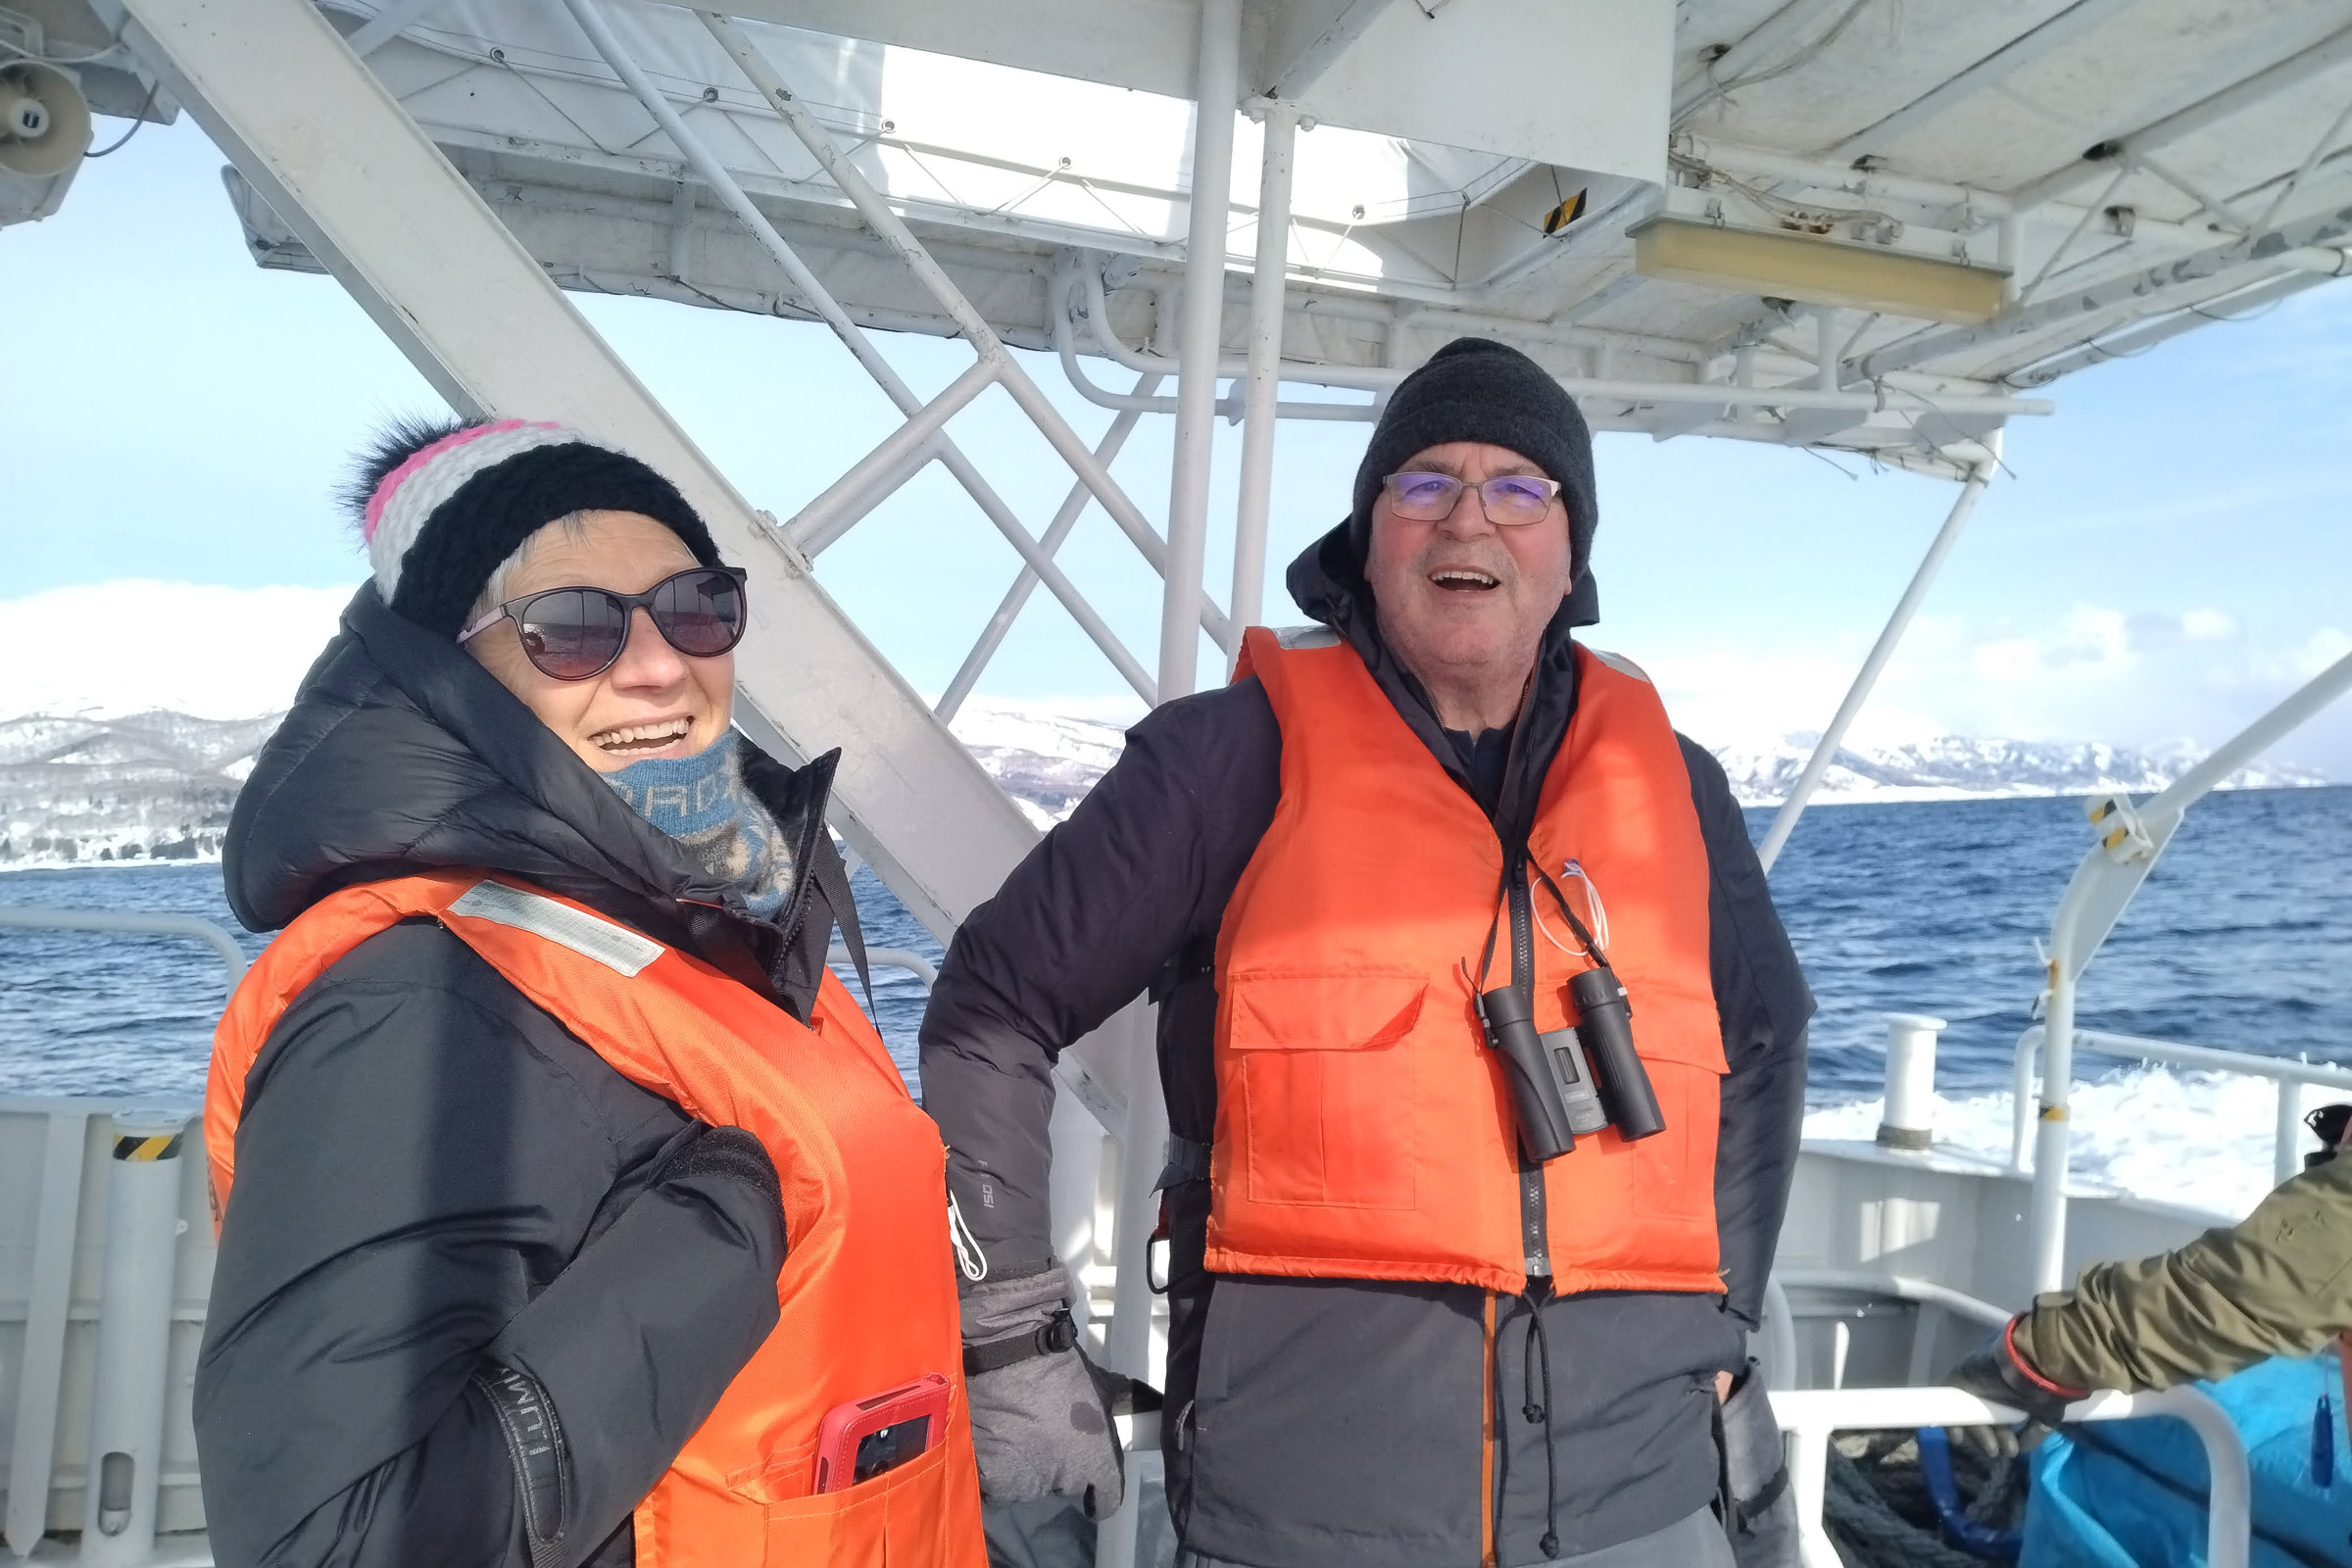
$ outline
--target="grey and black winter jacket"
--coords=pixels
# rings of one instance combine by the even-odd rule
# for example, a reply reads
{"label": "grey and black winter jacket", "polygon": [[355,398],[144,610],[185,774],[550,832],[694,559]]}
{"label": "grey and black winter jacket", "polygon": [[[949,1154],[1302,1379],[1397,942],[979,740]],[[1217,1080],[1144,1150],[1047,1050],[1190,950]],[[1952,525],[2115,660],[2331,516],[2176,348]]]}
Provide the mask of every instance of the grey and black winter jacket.
{"label": "grey and black winter jacket", "polygon": [[[1718,1493],[1714,1376],[1744,1367],[1744,1332],[1756,1323],[1797,1152],[1811,1002],[1722,769],[1702,748],[1682,743],[1710,865],[1711,972],[1727,1055],[1715,1190],[1725,1294],[1597,1293],[1495,1298],[1467,1286],[1208,1275],[1202,1265],[1210,1189],[1197,1149],[1211,1140],[1215,1116],[1212,951],[1226,903],[1273,817],[1280,790],[1281,732],[1261,685],[1251,679],[1161,707],[1130,732],[1122,759],[957,932],[920,1032],[926,1106],[943,1127],[958,1207],[995,1268],[1032,1267],[1049,1255],[1047,1129],[1054,1056],[1148,987],[1160,1002],[1158,1049],[1175,1149],[1197,1148],[1164,1195],[1171,1236],[1171,1342],[1163,1431],[1171,1507],[1186,1546],[1214,1558],[1267,1568],[1403,1568],[1477,1564],[1489,1527],[1503,1568],[1638,1539],[1707,1505]],[[1540,787],[1575,708],[1572,629],[1589,595],[1569,600],[1547,629],[1530,701],[1507,738],[1448,735],[1418,684],[1386,650],[1342,527],[1295,562],[1288,582],[1299,607],[1351,642],[1408,724],[1489,814],[1506,843],[1525,840]],[[1529,1397],[1541,1348],[1548,1348],[1549,1388]]]}
{"label": "grey and black winter jacket", "polygon": [[[628,1517],[777,1319],[774,1280],[786,1246],[774,1169],[746,1134],[716,1134],[624,1078],[436,922],[404,922],[357,946],[293,1001],[250,1070],[193,1401],[210,1536],[223,1568],[530,1568],[633,1559]],[[805,1018],[835,919],[856,930],[839,860],[821,824],[833,756],[795,771],[746,751],[745,774],[783,828],[800,873],[779,918],[758,921],[688,854],[642,818],[471,658],[387,611],[364,585],[239,797],[223,854],[230,906],[251,929],[275,929],[343,885],[451,866],[506,871],[709,959]],[[517,1468],[498,1402],[552,1405],[562,1461]]]}

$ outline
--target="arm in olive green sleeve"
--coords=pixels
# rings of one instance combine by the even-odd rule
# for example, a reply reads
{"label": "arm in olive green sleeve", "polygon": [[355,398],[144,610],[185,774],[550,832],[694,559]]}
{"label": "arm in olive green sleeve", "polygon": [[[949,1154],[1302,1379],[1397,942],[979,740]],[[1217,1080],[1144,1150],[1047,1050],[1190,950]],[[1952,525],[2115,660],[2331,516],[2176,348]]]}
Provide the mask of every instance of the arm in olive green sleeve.
{"label": "arm in olive green sleeve", "polygon": [[2016,1347],[2037,1372],[2072,1387],[2140,1391],[2227,1375],[2272,1355],[2312,1355],[2352,1323],[2352,1157],[2340,1157],[2283,1183],[2236,1227],[2215,1229],[2171,1253],[2085,1268],[2073,1291],[2041,1295],[2017,1328]]}

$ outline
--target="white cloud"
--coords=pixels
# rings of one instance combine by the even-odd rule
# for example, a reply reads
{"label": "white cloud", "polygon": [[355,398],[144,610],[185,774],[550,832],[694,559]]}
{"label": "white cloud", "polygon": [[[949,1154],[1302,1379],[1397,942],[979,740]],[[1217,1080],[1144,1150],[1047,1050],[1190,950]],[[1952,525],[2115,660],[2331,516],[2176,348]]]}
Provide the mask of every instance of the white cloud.
{"label": "white cloud", "polygon": [[353,589],[279,586],[251,588],[128,579],[58,588],[0,603],[0,717],[37,711],[116,715],[161,708],[216,718],[247,717],[287,708],[300,678],[329,639]]}

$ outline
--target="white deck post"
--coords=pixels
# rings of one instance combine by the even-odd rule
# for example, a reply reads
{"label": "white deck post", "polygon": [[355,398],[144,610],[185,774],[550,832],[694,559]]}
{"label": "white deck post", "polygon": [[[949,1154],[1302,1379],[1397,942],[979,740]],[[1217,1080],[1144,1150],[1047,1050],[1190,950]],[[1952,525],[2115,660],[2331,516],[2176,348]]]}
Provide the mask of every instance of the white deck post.
{"label": "white deck post", "polygon": [[1271,475],[1276,437],[1295,142],[1298,117],[1294,105],[1271,99],[1263,104],[1264,138],[1248,352],[1247,389],[1232,587],[1228,612],[1236,635],[1230,655],[1239,659],[1241,630],[1259,621],[1262,612]]}
{"label": "white deck post", "polygon": [[154,1544],[169,1380],[167,1375],[176,1266],[185,1114],[125,1111],[111,1118],[106,1231],[79,1559],[88,1568],[135,1568],[149,1559]]}
{"label": "white deck post", "polygon": [[2063,1289],[2067,1281],[2065,1266],[2066,1213],[2065,1180],[2070,1145],[2069,1107],[2072,1074],[2075,1000],[2075,978],[2061,958],[2051,959],[2041,1056],[2041,1090],[2034,1145],[2034,1180],[2029,1212],[2029,1230],[2034,1287],[2035,1293]]}
{"label": "white deck post", "polygon": [[1763,868],[1769,872],[1855,717],[1866,701],[1968,520],[1998,461],[2000,436],[1997,430],[1985,438],[1990,457],[1972,471],[1846,695],[1775,819],[1758,853]]}
{"label": "white deck post", "polygon": [[1919,1014],[1889,1012],[1884,1016],[1887,1028],[1883,1117],[1875,1139],[1882,1146],[1909,1150],[1926,1150],[1933,1146],[1933,1115],[1937,1036],[1947,1025],[1944,1019]]}
{"label": "white deck post", "polygon": [[1241,0],[1201,0],[1186,271],[1180,316],[1178,408],[1174,439],[1157,691],[1161,702],[1192,693],[1198,684],[1199,633],[1194,609],[1201,595],[1221,327],[1235,117],[1239,99]]}

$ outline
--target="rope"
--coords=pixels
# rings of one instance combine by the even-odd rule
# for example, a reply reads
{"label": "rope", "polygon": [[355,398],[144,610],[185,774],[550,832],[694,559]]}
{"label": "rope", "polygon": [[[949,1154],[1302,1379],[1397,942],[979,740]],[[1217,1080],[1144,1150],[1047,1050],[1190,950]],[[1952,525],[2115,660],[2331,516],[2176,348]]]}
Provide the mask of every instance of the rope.
{"label": "rope", "polygon": [[[1919,1468],[1917,1440],[1907,1433],[1884,1433],[1838,1439],[1830,1451],[1823,1522],[1847,1568],[1984,1568],[1985,1560],[1952,1545],[1944,1539]],[[2016,1451],[2014,1436],[2005,1429],[1953,1429],[1952,1454],[1955,1479],[1971,1497],[1965,1508],[1971,1520],[2003,1528],[2014,1527],[2023,1514],[2027,1472]]]}

